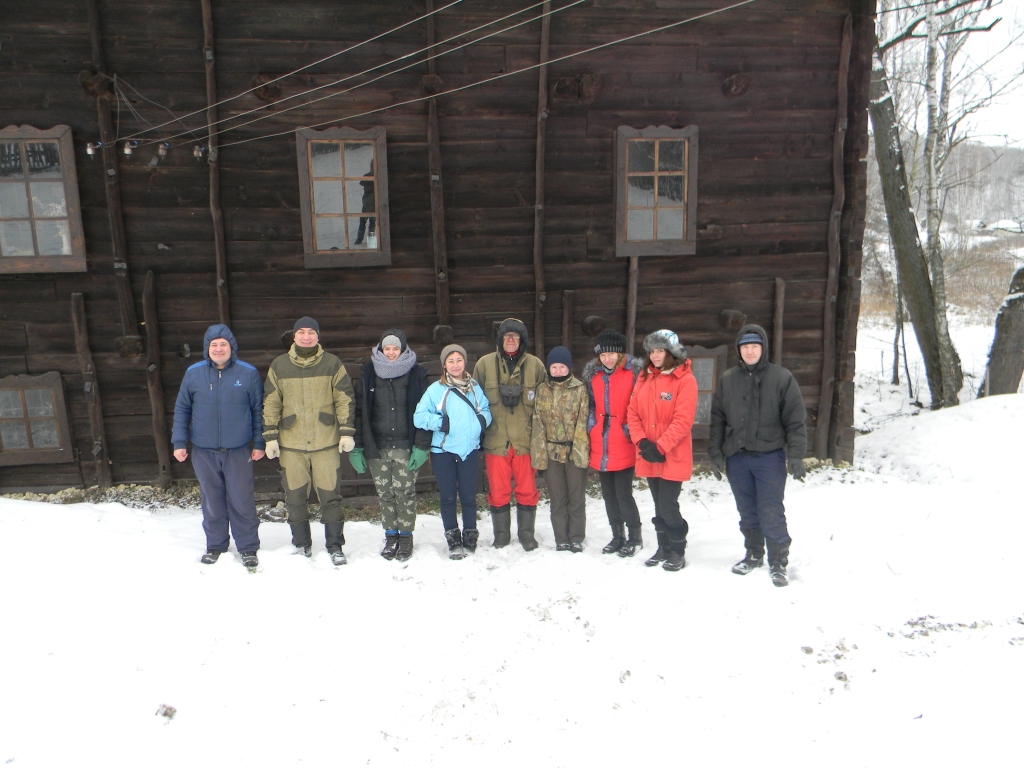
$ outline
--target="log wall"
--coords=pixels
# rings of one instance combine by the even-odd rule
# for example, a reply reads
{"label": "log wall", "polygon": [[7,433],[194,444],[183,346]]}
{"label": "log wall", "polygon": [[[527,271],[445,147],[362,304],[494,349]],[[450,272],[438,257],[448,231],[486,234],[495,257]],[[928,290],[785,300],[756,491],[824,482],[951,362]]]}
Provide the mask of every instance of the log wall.
{"label": "log wall", "polygon": [[[563,62],[567,54],[713,9],[708,0],[595,0],[551,17],[544,163],[537,164],[537,70],[437,98],[450,324],[473,358],[491,349],[491,323],[511,315],[532,321],[535,303],[534,190],[543,189],[544,349],[561,343],[564,293],[571,290],[572,349],[578,370],[592,353],[593,340],[581,327],[593,314],[624,330],[628,261],[614,256],[614,137],[617,126],[698,126],[700,133],[697,255],[639,259],[636,338],[663,326],[677,330],[685,343],[711,347],[735,340],[718,322],[721,309],[735,309],[770,329],[775,311],[775,279],[785,280],[784,364],[795,372],[807,400],[812,446],[822,379],[824,310],[840,45],[844,21],[852,13],[855,41],[851,58],[836,336],[837,368],[830,450],[837,458],[852,459],[852,387],[864,212],[867,79],[874,3],[869,0],[769,0]],[[426,101],[343,123],[341,117],[424,95],[426,63],[337,98],[289,111],[280,106],[267,119],[236,131],[220,126],[219,176],[232,322],[244,358],[265,372],[296,316],[317,317],[325,346],[347,362],[362,363],[384,328],[400,325],[423,361],[433,363],[438,349],[431,334],[438,321]],[[88,255],[88,273],[0,276],[0,374],[62,372],[79,463],[0,468],[1,487],[70,485],[95,482],[90,426],[70,312],[72,292],[84,294],[89,340],[101,390],[113,481],[153,481],[159,476],[144,358],[123,358],[114,342],[123,334],[102,161],[88,158],[84,146],[99,137],[96,101],[79,82],[92,57],[87,0],[8,0],[0,42],[0,125],[72,126]],[[218,319],[217,261],[208,164],[193,159],[191,139],[154,164],[155,144],[116,154],[131,288],[139,318],[146,272],[153,270],[161,356],[159,370],[168,420],[184,369],[200,357],[203,331]],[[390,268],[304,269],[295,142],[291,135],[232,146],[230,142],[331,120],[360,129],[382,124],[387,130],[393,260]],[[315,0],[211,0],[217,95],[224,98],[399,25],[423,13],[423,4],[390,2],[363,5]],[[201,0],[98,0],[104,66],[151,124],[196,111],[188,127],[202,126],[208,108]],[[541,24],[537,21],[434,61],[444,91],[539,63]],[[427,23],[423,21],[278,84],[283,98],[383,63],[427,45]],[[464,3],[435,16],[434,37],[441,41],[527,4],[510,0]],[[266,104],[253,92],[218,107],[223,119]],[[140,128],[123,103],[116,131],[123,137]],[[264,486],[275,482],[276,462],[258,464]],[[189,476],[190,467],[172,462],[175,478]],[[373,493],[368,480],[345,491]],[[152,138],[181,131],[171,124]]]}

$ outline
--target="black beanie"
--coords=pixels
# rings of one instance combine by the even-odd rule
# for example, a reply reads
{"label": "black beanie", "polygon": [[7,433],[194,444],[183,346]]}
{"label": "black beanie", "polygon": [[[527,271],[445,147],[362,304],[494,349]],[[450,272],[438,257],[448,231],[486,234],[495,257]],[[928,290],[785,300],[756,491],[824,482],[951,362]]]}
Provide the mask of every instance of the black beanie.
{"label": "black beanie", "polygon": [[626,351],[626,345],[627,341],[625,336],[611,329],[606,329],[599,334],[596,339],[595,353],[599,354],[609,352],[624,354]]}
{"label": "black beanie", "polygon": [[549,351],[546,363],[549,370],[551,365],[561,363],[568,367],[571,372],[572,366],[572,359],[570,351],[565,346],[556,346]]}
{"label": "black beanie", "polygon": [[302,328],[310,328],[315,331],[319,336],[320,332],[320,327],[316,320],[307,316],[298,319],[293,326],[293,333]]}

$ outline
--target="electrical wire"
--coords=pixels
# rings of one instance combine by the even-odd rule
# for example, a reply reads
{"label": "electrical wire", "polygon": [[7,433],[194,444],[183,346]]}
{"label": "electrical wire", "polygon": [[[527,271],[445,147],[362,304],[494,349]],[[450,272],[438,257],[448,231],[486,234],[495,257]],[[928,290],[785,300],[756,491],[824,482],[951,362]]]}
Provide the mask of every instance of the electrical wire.
{"label": "electrical wire", "polygon": [[350,52],[444,11],[462,2],[464,0],[454,0],[451,3],[402,24],[387,31],[362,41],[350,47],[334,53],[319,60],[303,66],[297,69],[223,100],[164,123],[126,137],[126,139],[133,139],[153,130],[157,130],[171,124],[205,112],[210,109],[233,101],[268,85],[275,83],[344,54]]}
{"label": "electrical wire", "polygon": [[[587,0],[575,0],[567,5],[496,31],[441,52],[390,71],[346,89],[317,98],[237,125],[233,125],[218,132],[219,135],[298,109],[341,95],[377,82],[387,77],[420,65],[429,61],[455,52],[469,46],[483,41],[575,6]],[[274,103],[279,104],[291,99],[310,94],[372,72],[382,67],[390,65],[410,56],[425,52],[436,46],[443,45],[529,10],[545,4],[546,0],[540,2],[511,14],[399,58],[364,71],[292,96]],[[236,119],[260,110],[263,107],[211,124],[215,125],[230,119]],[[170,140],[184,134],[178,134],[165,140]]]}
{"label": "electrical wire", "polygon": [[733,4],[695,16],[585,49],[553,59],[454,88],[443,92],[410,99],[345,117],[330,120],[307,126],[221,144],[220,149],[260,140],[294,134],[295,130],[313,129],[345,120],[350,120],[382,112],[399,107],[421,102],[448,95],[534,70],[603,49],[700,20],[756,2],[756,0],[743,0]]}

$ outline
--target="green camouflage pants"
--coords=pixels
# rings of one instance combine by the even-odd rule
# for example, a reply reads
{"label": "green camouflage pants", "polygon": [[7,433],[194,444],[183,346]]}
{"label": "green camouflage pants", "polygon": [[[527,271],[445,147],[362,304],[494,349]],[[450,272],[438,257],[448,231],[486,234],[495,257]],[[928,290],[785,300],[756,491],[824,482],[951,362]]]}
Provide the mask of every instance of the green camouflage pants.
{"label": "green camouflage pants", "polygon": [[311,452],[282,449],[279,461],[282,473],[282,483],[286,496],[289,523],[305,522],[309,520],[307,505],[310,483],[312,482],[321,506],[321,521],[325,523],[343,523],[342,497],[339,491],[340,454],[333,446],[323,450]]}
{"label": "green camouflage pants", "polygon": [[396,530],[410,533],[415,529],[416,513],[416,500],[415,485],[418,473],[407,468],[410,456],[410,449],[380,449],[381,458],[367,460],[368,467],[373,477],[379,498],[383,526],[385,530]]}

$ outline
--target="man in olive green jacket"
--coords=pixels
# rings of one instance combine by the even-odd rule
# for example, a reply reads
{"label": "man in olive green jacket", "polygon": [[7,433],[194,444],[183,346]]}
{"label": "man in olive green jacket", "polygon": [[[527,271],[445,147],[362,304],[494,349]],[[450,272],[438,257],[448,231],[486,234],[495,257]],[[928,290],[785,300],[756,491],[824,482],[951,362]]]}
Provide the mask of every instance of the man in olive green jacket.
{"label": "man in olive green jacket", "polygon": [[294,342],[289,352],[276,358],[270,366],[264,389],[263,436],[267,444],[266,456],[272,459],[279,456],[293,545],[308,558],[311,554],[312,544],[307,504],[310,482],[315,488],[320,504],[327,548],[334,565],[345,565],[342,500],[339,489],[340,454],[354,449],[354,389],[345,367],[337,357],[325,351],[319,343],[319,324],[311,317],[302,317],[294,325]]}
{"label": "man in olive green jacket", "polygon": [[511,541],[511,502],[514,479],[519,541],[527,552],[538,547],[534,534],[537,502],[540,498],[530,457],[533,415],[537,386],[545,380],[545,366],[539,358],[527,352],[528,336],[526,325],[514,317],[503,321],[499,327],[496,351],[481,357],[474,368],[473,376],[487,395],[493,420],[483,435],[482,447],[485,453],[485,466],[489,487],[488,500],[491,512],[495,547],[505,547]]}

